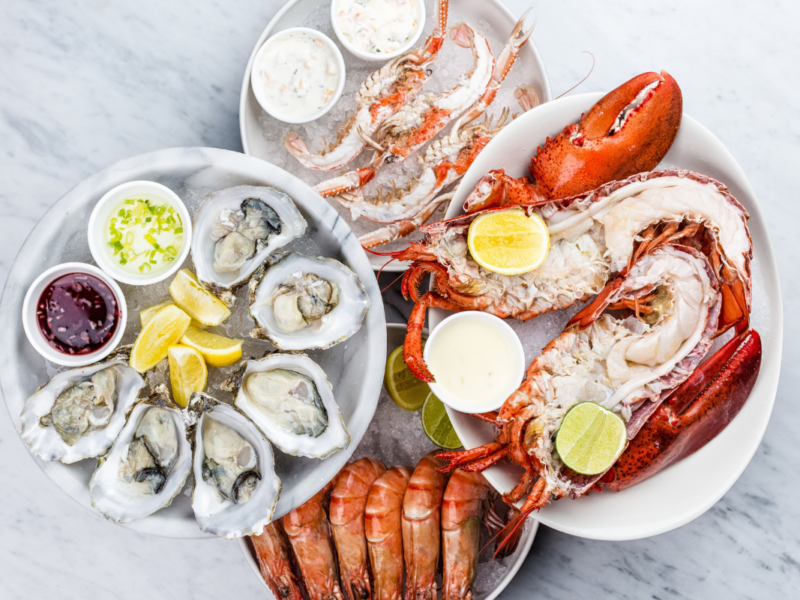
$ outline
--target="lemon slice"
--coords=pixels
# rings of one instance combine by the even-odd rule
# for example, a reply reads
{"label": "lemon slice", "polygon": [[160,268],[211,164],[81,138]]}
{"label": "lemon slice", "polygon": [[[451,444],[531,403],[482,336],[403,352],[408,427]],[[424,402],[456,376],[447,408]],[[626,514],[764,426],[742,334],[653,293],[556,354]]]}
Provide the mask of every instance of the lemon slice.
{"label": "lemon slice", "polygon": [[625,422],[615,413],[591,401],[586,401],[573,406],[564,417],[555,439],[555,448],[563,463],[572,470],[585,475],[595,475],[603,473],[611,467],[623,451],[627,442],[627,431]]}
{"label": "lemon slice", "polygon": [[193,348],[201,354],[208,365],[214,367],[223,367],[231,365],[241,359],[243,341],[229,338],[189,326],[180,342],[185,345]]}
{"label": "lemon slice", "polygon": [[428,384],[416,378],[407,367],[403,355],[403,346],[399,346],[390,355],[386,363],[384,385],[391,398],[402,408],[409,411],[417,411],[422,407],[430,391]]}
{"label": "lemon slice", "polygon": [[174,345],[169,347],[168,352],[171,385],[174,400],[180,407],[186,407],[189,399],[194,392],[200,392],[205,389],[207,381],[207,368],[202,355],[196,349],[182,345]]}
{"label": "lemon slice", "polygon": [[137,337],[131,353],[130,364],[134,369],[141,373],[149,370],[166,357],[170,346],[176,344],[184,334],[190,323],[191,319],[187,314],[176,306],[172,305],[163,308],[150,320]]}
{"label": "lemon slice", "polygon": [[548,230],[543,220],[536,214],[527,217],[524,210],[517,208],[503,210],[491,211],[477,217],[470,225],[468,235],[468,245],[471,256],[480,265],[490,271],[506,275],[515,275],[528,272],[537,268],[544,262],[550,247]]}
{"label": "lemon slice", "polygon": [[231,312],[225,304],[200,284],[194,273],[187,269],[181,269],[169,286],[170,293],[178,306],[194,319],[205,325],[219,325],[230,316]]}
{"label": "lemon slice", "polygon": [[456,449],[461,447],[462,443],[455,432],[444,405],[431,391],[424,402],[421,414],[423,430],[433,443],[445,449]]}
{"label": "lemon slice", "polygon": [[[172,302],[166,301],[148,307],[140,311],[139,314],[142,328],[144,328],[147,324],[155,315],[160,310],[167,306],[177,306]],[[193,319],[191,320],[191,326],[201,329],[205,328],[206,326]]]}

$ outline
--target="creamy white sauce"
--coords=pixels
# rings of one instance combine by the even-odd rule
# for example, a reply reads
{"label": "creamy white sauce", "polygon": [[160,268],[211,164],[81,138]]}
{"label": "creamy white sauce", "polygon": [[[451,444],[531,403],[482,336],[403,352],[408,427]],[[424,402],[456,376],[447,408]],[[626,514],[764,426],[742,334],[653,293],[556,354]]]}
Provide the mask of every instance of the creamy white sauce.
{"label": "creamy white sauce", "polygon": [[280,114],[293,118],[304,118],[315,114],[324,108],[333,98],[339,83],[340,73],[336,55],[324,40],[306,32],[296,31],[278,35],[267,42],[268,46],[261,55],[257,66],[258,80],[266,102]]}
{"label": "creamy white sauce", "polygon": [[519,385],[518,374],[514,372],[517,359],[516,352],[505,336],[497,328],[486,322],[468,318],[462,318],[445,323],[429,344],[427,362],[437,384],[461,400],[461,408],[472,410],[497,405],[506,399]]}
{"label": "creamy white sauce", "polygon": [[417,0],[339,0],[336,7],[336,21],[341,32],[355,47],[364,52],[372,54],[387,54],[395,51],[404,45],[414,34],[418,25],[418,14]]}

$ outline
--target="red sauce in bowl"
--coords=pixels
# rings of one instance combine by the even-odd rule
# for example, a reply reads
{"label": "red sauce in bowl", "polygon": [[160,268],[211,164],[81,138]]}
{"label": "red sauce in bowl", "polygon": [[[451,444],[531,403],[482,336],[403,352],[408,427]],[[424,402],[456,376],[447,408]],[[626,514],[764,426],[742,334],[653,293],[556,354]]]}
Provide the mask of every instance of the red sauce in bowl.
{"label": "red sauce in bowl", "polygon": [[65,354],[74,355],[88,354],[100,349],[111,340],[119,324],[120,314],[117,298],[107,284],[97,277],[86,273],[70,273],[55,279],[42,293],[37,304],[36,314],[39,329],[51,347]]}

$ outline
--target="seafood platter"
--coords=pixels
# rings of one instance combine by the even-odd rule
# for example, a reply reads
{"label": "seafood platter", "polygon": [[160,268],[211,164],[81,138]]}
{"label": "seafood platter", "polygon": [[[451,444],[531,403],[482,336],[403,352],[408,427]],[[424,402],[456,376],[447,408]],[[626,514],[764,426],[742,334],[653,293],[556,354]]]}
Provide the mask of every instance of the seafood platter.
{"label": "seafood platter", "polygon": [[[551,98],[546,72],[531,37],[535,24],[532,16],[515,17],[500,0],[391,0],[368,3],[352,0],[289,0],[259,36],[246,67],[240,98],[240,128],[244,152],[279,166],[308,183],[329,200],[366,247],[387,252],[405,247],[405,239],[418,239],[418,224],[440,219],[455,184],[489,140],[521,113]],[[274,46],[289,35],[318,35],[321,44],[334,46],[337,56],[329,56],[330,71],[342,70],[343,88],[337,88],[335,77],[329,82],[326,112],[309,116],[310,121],[280,112],[263,95],[269,85],[261,65]],[[404,11],[412,11],[407,38],[400,25],[387,23],[377,31],[399,27],[382,37],[352,17],[352,10],[366,11],[370,3],[401,21]],[[370,253],[373,267],[402,272],[404,264]],[[347,30],[355,27],[360,35],[348,35]],[[355,38],[363,45],[354,49]]]}
{"label": "seafood platter", "polygon": [[[442,455],[454,467],[479,471],[525,515],[569,534],[598,539],[635,539],[669,531],[701,515],[727,492],[753,457],[767,426],[776,394],[782,347],[782,304],[774,254],[756,196],[740,166],[715,136],[683,112],[681,87],[669,74],[651,72],[638,75],[607,94],[585,94],[553,101],[523,115],[492,140],[464,177],[443,221],[423,226],[423,239],[390,256],[413,263],[404,275],[403,291],[414,303],[405,344],[405,360],[417,377],[440,387],[450,374],[438,364],[433,340],[439,330],[456,330],[456,316],[480,314],[511,326],[524,348],[526,370],[494,404],[471,404],[464,395],[446,410],[466,450]],[[420,334],[429,308],[431,336],[423,351]],[[478,337],[469,353],[489,360]]]}
{"label": "seafood platter", "polygon": [[33,230],[12,267],[2,300],[3,360],[13,367],[5,370],[1,386],[11,419],[37,463],[70,497],[109,520],[142,531],[173,537],[237,537],[261,532],[265,525],[312,497],[344,466],[366,430],[376,406],[385,358],[385,320],[376,280],[356,239],[331,208],[305,184],[275,167],[235,152],[189,148],[159,151],[122,161],[87,179],[59,200]]}

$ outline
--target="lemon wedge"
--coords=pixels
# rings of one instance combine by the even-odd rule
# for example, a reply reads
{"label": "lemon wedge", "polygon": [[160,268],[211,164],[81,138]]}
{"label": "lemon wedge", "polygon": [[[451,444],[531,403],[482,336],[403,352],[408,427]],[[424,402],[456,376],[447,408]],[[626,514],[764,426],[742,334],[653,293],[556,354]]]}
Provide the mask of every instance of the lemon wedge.
{"label": "lemon wedge", "polygon": [[180,342],[185,345],[193,348],[201,354],[208,365],[214,367],[224,367],[235,363],[242,358],[242,340],[232,339],[189,326]]}
{"label": "lemon wedge", "polygon": [[520,207],[511,209],[491,211],[477,217],[470,225],[468,235],[468,248],[473,259],[480,265],[490,271],[505,275],[516,275],[531,271],[539,267],[545,260],[550,247],[548,230],[543,220],[535,213],[529,216]]}
{"label": "lemon wedge", "polygon": [[595,475],[603,473],[611,467],[624,450],[627,442],[627,431],[625,423],[620,416],[594,402],[586,401],[575,405],[565,414],[555,439],[555,448],[563,463],[575,472],[586,475]]}
{"label": "lemon wedge", "polygon": [[406,365],[403,355],[403,346],[401,345],[392,352],[387,360],[385,370],[384,385],[391,398],[402,408],[409,411],[417,411],[422,407],[430,392],[428,384],[416,378]]}
{"label": "lemon wedge", "polygon": [[220,324],[232,314],[227,306],[215,296],[201,285],[194,273],[187,269],[181,269],[169,286],[170,293],[178,306],[186,312],[190,317],[203,324],[212,326]]}
{"label": "lemon wedge", "polygon": [[170,346],[176,344],[183,336],[191,321],[190,316],[176,306],[172,305],[163,308],[150,320],[137,337],[131,353],[130,364],[138,372],[143,373],[154,367],[159,362],[166,357]]}
{"label": "lemon wedge", "polygon": [[189,399],[194,392],[200,392],[205,389],[208,375],[206,364],[201,354],[193,348],[182,345],[173,345],[168,348],[170,375],[173,397],[176,403],[182,407],[186,407]]}
{"label": "lemon wedge", "polygon": [[[162,309],[167,306],[177,306],[172,302],[166,301],[148,307],[140,311],[139,314],[142,328],[146,327],[147,323]],[[192,320],[190,326],[202,329],[204,329],[206,326],[193,319]]]}

